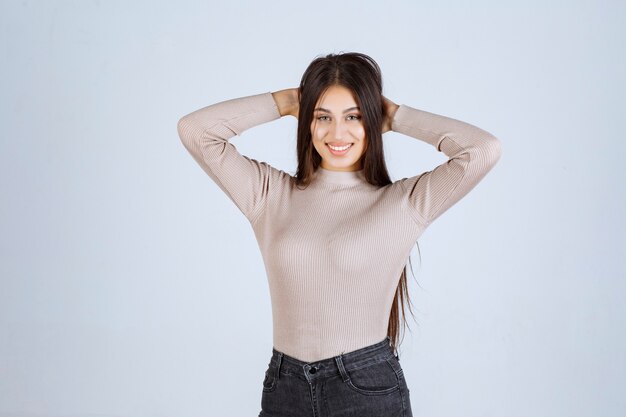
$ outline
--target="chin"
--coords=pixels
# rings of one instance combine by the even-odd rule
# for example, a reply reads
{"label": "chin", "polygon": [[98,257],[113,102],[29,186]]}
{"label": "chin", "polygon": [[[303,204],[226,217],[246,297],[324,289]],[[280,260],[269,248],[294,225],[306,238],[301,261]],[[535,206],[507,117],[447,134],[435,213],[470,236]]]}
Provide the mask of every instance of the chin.
{"label": "chin", "polygon": [[335,169],[340,170],[338,169],[344,170],[352,167],[358,163],[358,160],[354,160],[356,161],[351,161],[342,163],[340,164],[334,163],[330,163],[327,161],[324,162],[324,164],[327,168],[328,169]]}

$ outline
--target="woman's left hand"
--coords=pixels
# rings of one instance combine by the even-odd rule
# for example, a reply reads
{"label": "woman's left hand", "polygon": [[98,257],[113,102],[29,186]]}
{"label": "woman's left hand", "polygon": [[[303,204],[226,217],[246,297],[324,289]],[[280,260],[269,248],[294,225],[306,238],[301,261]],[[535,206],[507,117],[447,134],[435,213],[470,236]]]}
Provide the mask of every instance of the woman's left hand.
{"label": "woman's left hand", "polygon": [[385,111],[382,127],[382,133],[384,133],[392,130],[391,125],[392,127],[392,121],[394,117],[395,113],[400,106],[390,100],[383,96],[382,95]]}

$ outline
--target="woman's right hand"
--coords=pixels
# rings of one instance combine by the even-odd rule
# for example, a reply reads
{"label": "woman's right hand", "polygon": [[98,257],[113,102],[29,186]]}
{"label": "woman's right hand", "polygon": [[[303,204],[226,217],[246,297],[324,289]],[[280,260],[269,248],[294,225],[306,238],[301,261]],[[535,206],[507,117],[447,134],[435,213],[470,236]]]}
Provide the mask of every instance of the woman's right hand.
{"label": "woman's right hand", "polygon": [[299,109],[298,88],[289,88],[273,92],[272,93],[273,97],[278,107],[281,116],[291,115],[298,119]]}

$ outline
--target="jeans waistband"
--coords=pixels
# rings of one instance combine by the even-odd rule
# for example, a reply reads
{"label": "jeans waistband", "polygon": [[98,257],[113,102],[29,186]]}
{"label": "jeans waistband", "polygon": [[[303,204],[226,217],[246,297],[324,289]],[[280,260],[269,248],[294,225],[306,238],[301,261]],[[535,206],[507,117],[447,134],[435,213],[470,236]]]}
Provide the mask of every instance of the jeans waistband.
{"label": "jeans waistband", "polygon": [[394,354],[390,344],[390,339],[388,335],[382,341],[362,348],[333,357],[312,362],[305,362],[272,348],[272,357],[270,362],[276,369],[277,375],[280,376],[280,371],[291,374],[301,375],[309,381],[316,379],[332,376],[339,374],[343,375],[348,371],[364,367],[392,357],[399,358]]}

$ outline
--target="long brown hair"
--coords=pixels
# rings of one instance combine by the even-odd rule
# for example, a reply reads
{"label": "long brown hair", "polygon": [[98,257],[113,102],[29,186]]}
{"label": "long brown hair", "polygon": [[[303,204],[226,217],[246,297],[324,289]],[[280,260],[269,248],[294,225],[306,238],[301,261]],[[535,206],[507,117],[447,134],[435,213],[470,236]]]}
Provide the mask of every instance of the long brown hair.
{"label": "long brown hair", "polygon": [[[319,98],[330,86],[340,85],[351,90],[361,112],[368,146],[362,157],[362,164],[366,180],[371,184],[381,187],[392,183],[385,162],[382,135],[382,127],[385,115],[385,111],[382,95],[382,78],[379,65],[369,56],[362,53],[348,52],[336,54],[332,53],[325,56],[315,58],[309,65],[303,75],[298,89],[299,107],[297,135],[297,149],[298,165],[295,177],[297,186],[307,186],[311,181],[315,171],[321,163],[321,157],[312,144],[311,125],[313,118],[313,111]],[[390,345],[396,354],[400,342],[400,313],[402,314],[403,324],[402,330],[408,325],[405,312],[405,305],[413,312],[407,284],[407,267],[405,266],[399,280],[390,313],[387,334],[390,339]]]}

